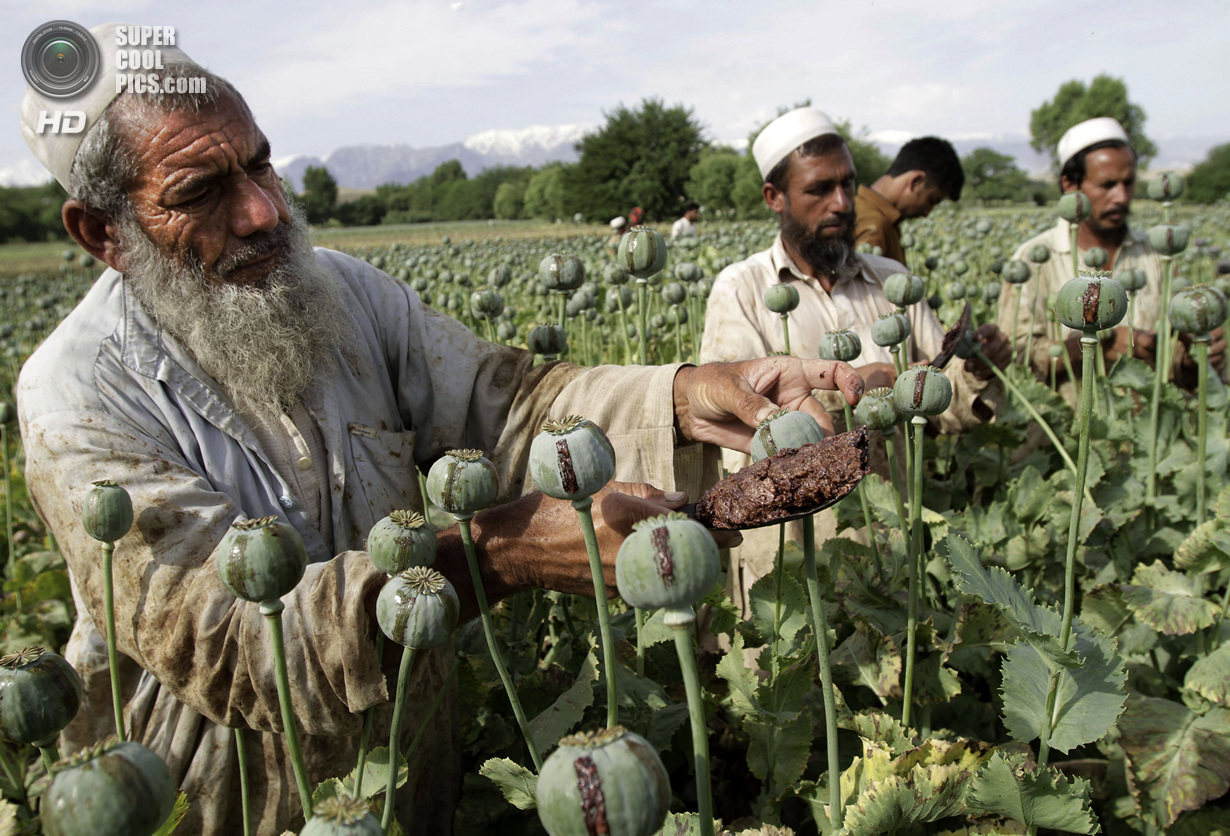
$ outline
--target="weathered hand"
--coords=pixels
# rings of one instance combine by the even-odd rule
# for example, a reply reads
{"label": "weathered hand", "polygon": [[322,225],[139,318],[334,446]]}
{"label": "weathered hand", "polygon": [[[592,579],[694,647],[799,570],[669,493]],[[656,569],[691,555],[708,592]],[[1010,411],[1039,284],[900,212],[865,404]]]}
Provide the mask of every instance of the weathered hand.
{"label": "weathered hand", "polygon": [[[543,588],[593,597],[593,590],[586,548],[577,515],[570,502],[533,492],[513,501],[474,515],[471,527],[489,600],[493,602],[521,589]],[[608,595],[616,594],[614,567],[618,549],[638,521],[680,508],[687,500],[685,493],[667,493],[647,484],[612,482],[593,496],[592,512]],[[462,618],[475,615],[472,593],[456,528],[441,533],[437,567],[452,580],[462,598]],[[720,547],[736,546],[740,538],[736,532],[712,532]],[[451,573],[448,567],[456,561],[457,566]]]}
{"label": "weathered hand", "polygon": [[[993,323],[985,323],[972,334],[985,358],[1000,369],[1005,369],[1012,359],[1012,346],[1004,333]],[[988,380],[994,374],[978,356],[965,360],[965,370],[980,380]]]}
{"label": "weathered hand", "polygon": [[674,380],[674,400],[678,427],[685,439],[708,442],[747,453],[752,433],[757,425],[780,407],[808,412],[829,432],[833,431],[832,422],[821,404],[811,396],[814,389],[840,390],[849,404],[856,404],[864,391],[863,379],[848,363],[774,356],[755,360],[680,368]]}

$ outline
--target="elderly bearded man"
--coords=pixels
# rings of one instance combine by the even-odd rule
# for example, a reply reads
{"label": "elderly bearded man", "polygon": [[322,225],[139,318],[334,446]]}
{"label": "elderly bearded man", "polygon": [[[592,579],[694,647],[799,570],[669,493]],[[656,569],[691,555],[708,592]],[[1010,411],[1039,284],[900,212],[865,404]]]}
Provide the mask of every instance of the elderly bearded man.
{"label": "elderly bearded man", "polygon": [[[70,194],[61,215],[75,241],[111,267],[27,363],[19,381],[19,406],[30,494],[68,560],[79,617],[66,654],[86,682],[84,707],[61,741],[70,752],[112,733],[106,653],[99,631],[104,597],[98,549],[80,526],[81,501],[92,480],[114,478],[131,492],[136,521],[114,552],[118,645],[129,735],[161,755],[192,806],[181,833],[241,833],[234,727],[244,732],[258,833],[278,834],[303,822],[283,746],[273,668],[258,607],[234,599],[218,578],[213,552],[233,519],[276,515],[302,534],[312,562],[299,586],[283,600],[292,696],[312,785],[353,768],[364,709],[374,705],[386,730],[392,654],[383,663],[374,653],[374,600],[385,579],[359,550],[371,525],[394,509],[420,507],[415,474],[452,447],[488,450],[500,474],[503,504],[474,519],[486,587],[494,599],[533,586],[592,594],[584,548],[570,505],[524,491],[527,449],[544,417],[578,412],[605,426],[619,454],[619,478],[643,483],[602,491],[593,506],[612,592],[614,552],[635,521],[680,505],[713,458],[705,441],[746,448],[752,426],[780,403],[824,414],[809,392],[839,386],[853,403],[863,384],[846,364],[782,360],[714,366],[582,369],[558,363],[534,367],[529,353],[479,341],[457,322],[426,308],[407,285],[340,253],[311,249],[304,227],[289,210],[264,137],[238,92],[176,51],[163,50],[168,74],[206,79],[208,95],[115,96],[113,79],[103,78],[78,105],[92,121],[84,138],[37,134],[37,112],[49,105],[31,90],[22,109],[27,142]],[[409,764],[411,780],[398,797],[401,826],[411,833],[448,833],[459,788],[456,705],[450,705]],[[418,655],[405,741],[419,726],[453,659],[451,646]],[[436,565],[457,587],[469,616],[476,610],[456,529],[441,533]],[[98,28],[103,67],[113,66],[113,27]]]}
{"label": "elderly bearded man", "polygon": [[[1132,328],[1134,356],[1153,364],[1155,357],[1155,326],[1159,313],[1162,262],[1145,235],[1128,225],[1137,177],[1136,156],[1121,125],[1111,117],[1098,117],[1081,122],[1066,131],[1058,143],[1057,152],[1061,169],[1059,181],[1063,192],[1083,191],[1090,200],[1091,214],[1078,226],[1076,244],[1082,270],[1087,249],[1101,247],[1108,253],[1107,267],[1117,279],[1128,269],[1144,270],[1148,283],[1135,294]],[[1080,334],[1052,322],[1046,313],[1046,300],[1072,277],[1071,224],[1061,218],[1055,227],[1020,245],[1013,258],[1029,263],[1034,276],[1024,284],[1002,283],[999,325],[1009,333],[1017,349],[1024,352],[1033,334],[1031,365],[1040,377],[1049,373],[1049,347],[1062,340],[1076,370],[1081,368]],[[1101,345],[1108,364],[1129,351],[1128,323],[1114,328]],[[1194,386],[1196,366],[1189,354],[1176,351],[1176,368],[1180,380]],[[1225,341],[1222,328],[1217,330],[1210,348],[1210,361],[1224,374]],[[1048,259],[1040,264],[1031,262],[1030,255],[1039,246],[1047,251]],[[1014,323],[1018,292],[1023,294],[1019,320]]]}
{"label": "elderly bearded man", "polygon": [[[798,289],[801,303],[789,315],[792,351],[799,357],[816,357],[820,340],[827,331],[849,329],[857,333],[863,346],[858,369],[869,388],[892,385],[895,379],[890,353],[871,339],[871,327],[880,316],[897,310],[884,296],[882,284],[887,276],[905,269],[899,262],[854,251],[854,193],[856,172],[849,149],[828,117],[812,107],[790,111],[764,127],[751,149],[764,180],[763,199],[780,220],[780,231],[771,248],[724,269],[715,281],[707,307],[701,357],[703,362],[761,357],[785,349],[779,315],[769,310],[763,300],[765,291],[776,283],[790,283]],[[946,369],[955,386],[952,406],[938,420],[945,432],[973,426],[991,414],[999,383],[987,383],[993,372],[974,359]],[[728,583],[732,597],[747,611],[747,592],[753,582],[771,570],[777,546],[776,531],[763,529],[745,533],[745,544],[734,552]],[[940,352],[944,330],[928,306],[919,303],[908,312],[912,334],[903,346],[908,363],[924,362]],[[975,332],[987,357],[1002,368],[1009,360],[1009,347],[996,325],[987,323]],[[835,516],[831,511],[817,515],[817,537],[824,539],[835,534]],[[732,472],[743,467],[749,459],[741,452],[727,451],[723,463]],[[795,522],[791,539],[800,539],[799,525]],[[839,412],[840,404],[829,402]]]}

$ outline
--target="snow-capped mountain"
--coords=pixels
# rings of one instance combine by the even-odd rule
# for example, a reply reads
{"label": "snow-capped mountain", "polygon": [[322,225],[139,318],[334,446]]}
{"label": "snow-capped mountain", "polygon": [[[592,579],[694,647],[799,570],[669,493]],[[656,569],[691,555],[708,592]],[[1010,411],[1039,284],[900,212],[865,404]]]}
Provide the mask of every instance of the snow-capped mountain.
{"label": "snow-capped mountain", "polygon": [[273,161],[277,171],[292,183],[296,191],[302,188],[302,176],[307,167],[325,165],[341,187],[368,189],[386,183],[407,183],[429,174],[439,165],[449,160],[458,159],[468,176],[473,176],[488,168],[501,165],[537,167],[552,161],[572,162],[577,159],[575,144],[591,126],[581,125],[538,126],[521,129],[498,129],[481,132],[459,142],[431,148],[416,148],[404,144],[358,145],[341,147],[324,158],[298,155]]}

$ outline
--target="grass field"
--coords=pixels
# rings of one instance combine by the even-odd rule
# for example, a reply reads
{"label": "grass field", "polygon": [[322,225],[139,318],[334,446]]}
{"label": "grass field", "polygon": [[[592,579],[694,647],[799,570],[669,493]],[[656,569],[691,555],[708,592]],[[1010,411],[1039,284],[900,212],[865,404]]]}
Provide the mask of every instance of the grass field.
{"label": "grass field", "polygon": [[[455,242],[471,239],[481,240],[499,237],[520,239],[530,238],[607,235],[610,229],[604,224],[551,223],[539,220],[516,220],[512,221],[470,221],[360,227],[317,227],[312,230],[317,244],[334,249],[352,250],[357,248],[387,246],[397,243],[412,245],[438,244],[446,234]],[[63,262],[63,253],[67,249],[80,254],[80,249],[71,241],[40,243],[13,243],[0,245],[0,280],[23,274],[58,270]],[[656,225],[665,233],[669,225]]]}

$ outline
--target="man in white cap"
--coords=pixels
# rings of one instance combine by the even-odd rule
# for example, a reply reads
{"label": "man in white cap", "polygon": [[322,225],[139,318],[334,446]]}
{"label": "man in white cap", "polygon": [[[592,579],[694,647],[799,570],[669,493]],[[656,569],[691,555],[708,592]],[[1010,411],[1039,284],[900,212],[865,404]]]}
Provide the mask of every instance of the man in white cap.
{"label": "man in white cap", "polygon": [[[1159,315],[1161,260],[1144,235],[1129,226],[1130,210],[1137,178],[1136,156],[1120,123],[1111,117],[1097,117],[1076,124],[1063,134],[1056,149],[1061,170],[1059,181],[1063,193],[1082,191],[1090,199],[1091,212],[1078,228],[1076,241],[1082,270],[1086,252],[1095,246],[1104,249],[1108,258],[1104,268],[1117,278],[1132,269],[1143,270],[1148,278],[1146,286],[1135,293],[1133,323],[1135,356],[1150,363],[1154,361],[1156,321]],[[1025,350],[1033,333],[1031,364],[1038,375],[1050,374],[1049,348],[1069,333],[1064,343],[1076,371],[1081,368],[1079,335],[1057,324],[1046,314],[1046,300],[1072,277],[1071,224],[1060,218],[1055,227],[1022,244],[1013,257],[1029,264],[1034,275],[1025,284],[1002,283],[999,324],[1020,352]],[[1112,362],[1129,351],[1128,325],[1117,326],[1101,345],[1106,361]],[[1222,366],[1226,344],[1219,329],[1211,346],[1210,357],[1218,369]],[[1185,352],[1176,352],[1180,376],[1195,371],[1193,360]],[[1030,258],[1042,248],[1049,254],[1046,261],[1038,264]],[[1017,294],[1022,293],[1019,320],[1014,322]]]}
{"label": "man in white cap", "polygon": [[[214,552],[233,520],[274,515],[299,531],[312,561],[301,583],[282,600],[291,692],[311,785],[352,770],[365,708],[376,706],[376,735],[387,734],[395,651],[375,654],[375,598],[386,579],[360,550],[373,523],[395,509],[421,507],[415,474],[451,448],[482,447],[498,468],[502,504],[474,517],[484,583],[493,600],[535,585],[592,595],[587,559],[570,504],[525,491],[527,450],[545,415],[583,414],[604,427],[618,451],[618,477],[643,483],[600,491],[593,502],[602,551],[611,561],[633,522],[682,504],[716,458],[702,441],[746,448],[753,426],[781,404],[824,414],[809,392],[839,385],[852,403],[862,382],[846,364],[783,360],[727,365],[582,369],[562,364],[536,366],[528,353],[480,341],[457,322],[426,308],[408,286],[346,255],[311,248],[304,222],[289,209],[263,134],[235,88],[181,56],[164,60],[166,77],[204,80],[204,93],[114,93],[114,25],[92,30],[103,55],[99,84],[80,99],[90,125],[79,137],[53,137],[39,130],[39,113],[60,105],[29,89],[22,111],[23,132],[33,151],[69,192],[61,217],[76,243],[111,267],[24,366],[17,389],[29,493],[69,563],[78,617],[66,654],[85,682],[83,709],[61,738],[66,754],[113,732],[102,621],[104,593],[99,547],[81,530],[81,505],[91,481],[114,479],[131,494],[136,524],[114,549],[115,611],[127,733],[162,756],[192,806],[178,833],[242,833],[235,729],[243,730],[257,833],[278,834],[303,822],[286,755],[266,628],[257,607],[235,599],[219,580]],[[455,700],[448,700],[409,764],[411,779],[398,795],[398,817],[407,833],[448,833],[460,785]],[[453,660],[451,646],[418,655],[403,743],[420,728]],[[435,566],[457,586],[466,618],[476,610],[458,532],[441,531]]]}
{"label": "man in white cap", "polygon": [[[884,279],[905,269],[899,262],[855,251],[855,167],[848,147],[829,118],[814,107],[802,107],[783,114],[763,129],[751,148],[763,179],[763,198],[780,220],[780,230],[771,248],[724,269],[715,280],[707,307],[701,353],[702,362],[762,357],[785,349],[781,318],[764,304],[764,292],[778,283],[792,284],[800,294],[799,306],[788,315],[792,353],[799,357],[817,357],[819,342],[828,331],[848,329],[859,335],[863,353],[854,363],[869,388],[893,385],[895,374],[890,353],[872,340],[871,329],[878,318],[897,309],[883,294]],[[993,373],[976,359],[946,367],[955,389],[952,405],[937,421],[946,432],[969,427],[989,417],[999,393],[997,382],[986,383]],[[747,609],[747,591],[753,582],[770,571],[777,544],[776,532],[765,529],[744,533],[745,543],[734,555],[728,582],[733,599]],[[911,335],[902,347],[909,364],[927,361],[940,352],[944,329],[926,303],[910,307]],[[995,324],[987,324],[975,332],[985,354],[1002,367],[1009,359],[1008,346]],[[818,536],[827,537],[835,533],[835,517],[828,511],[818,516]],[[723,464],[732,472],[745,466],[749,458],[737,451],[726,451]],[[836,414],[841,404],[828,402]],[[797,527],[791,539],[800,539]]]}

